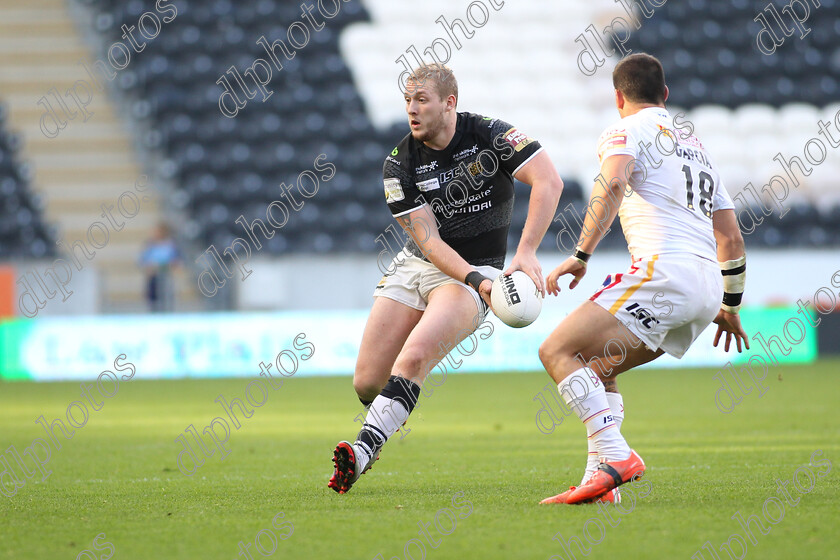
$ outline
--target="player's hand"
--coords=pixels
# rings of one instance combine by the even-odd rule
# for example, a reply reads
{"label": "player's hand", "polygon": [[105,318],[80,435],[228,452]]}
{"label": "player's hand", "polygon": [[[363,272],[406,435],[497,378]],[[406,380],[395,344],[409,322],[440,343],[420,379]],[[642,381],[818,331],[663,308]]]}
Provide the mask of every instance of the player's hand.
{"label": "player's hand", "polygon": [[576,259],[570,257],[551,272],[547,278],[547,285],[548,293],[552,295],[557,295],[561,292],[558,283],[559,277],[569,273],[574,277],[568,286],[571,289],[575,288],[586,273],[586,266],[582,264]]}
{"label": "player's hand", "polygon": [[491,301],[492,280],[486,279],[480,283],[478,291],[480,297],[484,300],[488,307],[492,310]]}
{"label": "player's hand", "polygon": [[726,336],[724,346],[724,350],[728,353],[733,336],[737,346],[737,352],[742,353],[742,341],[746,349],[750,350],[749,340],[741,325],[739,314],[732,314],[721,309],[713,322],[718,325],[718,328],[713,341],[713,345],[717,347],[723,333],[725,332]]}
{"label": "player's hand", "polygon": [[524,272],[533,280],[543,297],[546,295],[546,287],[543,279],[541,266],[536,256],[535,251],[526,251],[518,250],[514,256],[509,267],[504,272],[505,275],[510,275],[515,271],[520,270]]}

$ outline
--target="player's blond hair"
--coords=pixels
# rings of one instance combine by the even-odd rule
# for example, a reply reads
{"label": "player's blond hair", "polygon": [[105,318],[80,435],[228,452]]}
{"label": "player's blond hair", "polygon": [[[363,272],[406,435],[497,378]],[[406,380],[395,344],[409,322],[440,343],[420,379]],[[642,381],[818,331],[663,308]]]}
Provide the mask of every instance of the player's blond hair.
{"label": "player's blond hair", "polygon": [[428,84],[435,88],[441,99],[446,99],[450,95],[455,95],[457,105],[458,91],[458,86],[457,81],[451,68],[442,64],[434,63],[432,64],[424,64],[420,66],[408,77],[407,82],[414,82],[419,87]]}

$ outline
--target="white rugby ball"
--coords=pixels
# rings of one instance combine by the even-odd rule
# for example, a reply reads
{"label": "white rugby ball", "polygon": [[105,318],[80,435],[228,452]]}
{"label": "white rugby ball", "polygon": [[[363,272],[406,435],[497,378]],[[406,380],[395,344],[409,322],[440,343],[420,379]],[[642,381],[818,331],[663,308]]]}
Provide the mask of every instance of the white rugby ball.
{"label": "white rugby ball", "polygon": [[521,271],[515,271],[509,277],[502,274],[494,279],[491,294],[492,309],[496,316],[508,326],[519,328],[527,326],[534,322],[540,314],[543,299],[542,295],[533,281],[527,274]]}

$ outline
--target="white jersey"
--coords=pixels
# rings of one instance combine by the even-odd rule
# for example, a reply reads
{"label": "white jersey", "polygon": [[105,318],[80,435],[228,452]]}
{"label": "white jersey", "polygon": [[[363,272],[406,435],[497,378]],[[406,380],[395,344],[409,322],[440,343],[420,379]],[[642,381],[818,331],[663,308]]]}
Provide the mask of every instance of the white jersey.
{"label": "white jersey", "polygon": [[685,121],[676,129],[672,118],[664,108],[650,107],[624,118],[603,132],[598,143],[599,163],[614,155],[630,155],[636,158],[633,172],[619,209],[619,219],[633,259],[668,253],[688,253],[716,261],[716,246],[712,223],[713,212],[722,209],[733,209],[734,205],[701,142],[693,133],[693,127]]}

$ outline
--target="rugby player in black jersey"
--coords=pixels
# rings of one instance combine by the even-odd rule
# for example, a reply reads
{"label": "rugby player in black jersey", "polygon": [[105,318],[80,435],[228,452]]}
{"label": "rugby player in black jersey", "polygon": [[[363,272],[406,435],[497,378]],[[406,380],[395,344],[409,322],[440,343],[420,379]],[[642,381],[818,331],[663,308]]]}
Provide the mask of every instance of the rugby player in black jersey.
{"label": "rugby player in black jersey", "polygon": [[411,131],[387,157],[383,168],[385,197],[392,214],[407,233],[408,241],[374,291],[374,303],[364,331],[354,376],[354,388],[368,412],[355,442],[340,441],[334,452],[335,469],[328,486],[340,493],[345,493],[377,458],[384,443],[404,424],[417,402],[425,376],[443,357],[441,348],[452,349],[481,325],[488,310],[491,279],[503,269],[514,198],[513,177],[532,187],[527,218],[516,253],[505,274],[522,269],[545,294],[545,282],[535,253],[553,218],[564,185],[542,146],[504,121],[456,111],[458,92],[456,77],[448,67],[436,64],[419,67],[407,80],[404,95]]}

